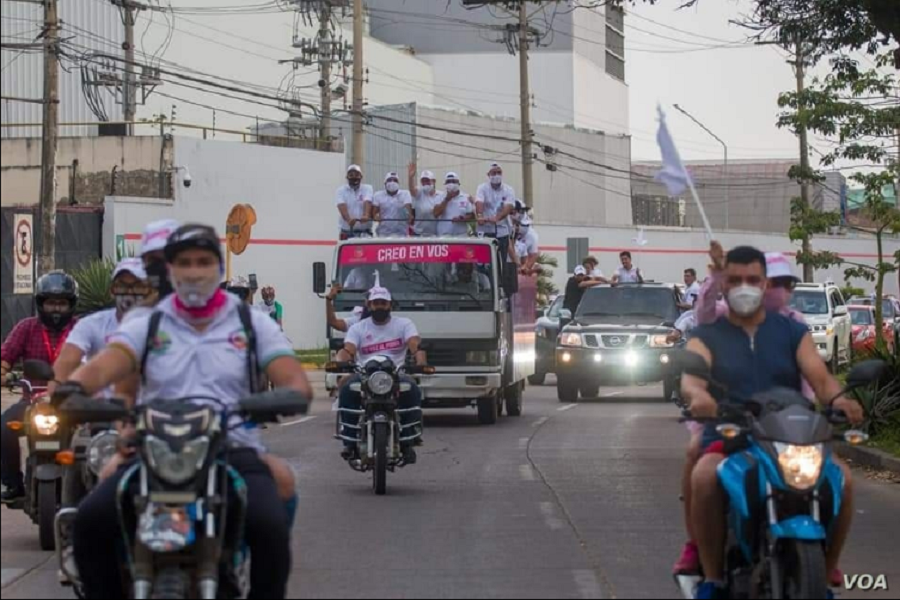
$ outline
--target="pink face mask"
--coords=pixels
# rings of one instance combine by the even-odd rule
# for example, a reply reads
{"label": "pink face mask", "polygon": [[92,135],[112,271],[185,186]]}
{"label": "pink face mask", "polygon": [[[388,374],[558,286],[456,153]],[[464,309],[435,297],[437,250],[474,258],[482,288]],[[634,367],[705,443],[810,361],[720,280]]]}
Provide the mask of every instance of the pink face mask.
{"label": "pink face mask", "polygon": [[791,292],[785,288],[781,287],[769,287],[765,293],[764,300],[765,308],[770,311],[775,312],[781,312],[787,307],[791,297]]}

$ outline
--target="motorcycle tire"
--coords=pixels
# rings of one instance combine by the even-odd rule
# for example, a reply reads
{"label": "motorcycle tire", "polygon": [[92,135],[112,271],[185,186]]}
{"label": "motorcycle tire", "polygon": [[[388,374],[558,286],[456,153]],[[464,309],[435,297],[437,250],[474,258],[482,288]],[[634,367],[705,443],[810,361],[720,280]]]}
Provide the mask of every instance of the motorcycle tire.
{"label": "motorcycle tire", "polygon": [[38,517],[39,537],[41,549],[45,551],[51,551],[55,550],[55,520],[58,506],[57,497],[57,481],[39,481],[37,489],[37,499]]}
{"label": "motorcycle tire", "polygon": [[388,423],[376,423],[374,426],[374,454],[373,485],[375,494],[380,496],[386,494],[386,487],[388,460]]}
{"label": "motorcycle tire", "polygon": [[815,599],[826,598],[828,591],[824,548],[820,542],[795,540],[785,540],[782,544],[782,569],[783,591],[782,598],[793,600]]}
{"label": "motorcycle tire", "polygon": [[187,597],[188,583],[186,574],[179,569],[175,568],[167,568],[158,573],[154,581],[151,596],[154,600],[180,600]]}

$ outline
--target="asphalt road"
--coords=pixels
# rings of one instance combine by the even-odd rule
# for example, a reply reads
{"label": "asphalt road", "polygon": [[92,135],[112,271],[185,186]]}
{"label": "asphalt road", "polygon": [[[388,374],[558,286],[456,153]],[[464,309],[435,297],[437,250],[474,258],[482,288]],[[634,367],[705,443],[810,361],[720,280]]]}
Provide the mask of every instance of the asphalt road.
{"label": "asphalt road", "polygon": [[[265,435],[272,450],[289,459],[300,474],[301,502],[294,538],[294,568],[290,584],[291,598],[676,598],[679,594],[668,573],[684,540],[678,489],[687,434],[674,407],[660,403],[660,387],[602,388],[600,399],[571,406],[558,403],[552,385],[528,389],[523,417],[505,417],[494,427],[477,426],[474,411],[431,411],[426,417],[426,442],[417,464],[390,476],[388,497],[373,496],[369,476],[353,472],[339,459],[330,404],[320,400],[306,420],[269,429]],[[887,593],[846,593],[847,598],[890,598],[900,591],[900,486],[858,474],[855,527],[842,566],[848,574],[885,574],[895,590]],[[2,509],[2,598],[50,598],[70,596],[56,584],[56,567],[51,555],[38,550],[36,530],[21,513]]]}

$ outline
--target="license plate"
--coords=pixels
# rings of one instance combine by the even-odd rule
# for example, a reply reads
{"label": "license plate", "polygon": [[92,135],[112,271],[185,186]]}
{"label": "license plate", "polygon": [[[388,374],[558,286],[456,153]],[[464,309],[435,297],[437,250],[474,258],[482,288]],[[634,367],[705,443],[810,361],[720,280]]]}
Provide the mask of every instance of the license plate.
{"label": "license plate", "polygon": [[195,539],[194,521],[186,506],[177,506],[173,507],[150,503],[140,518],[138,529],[139,540],[152,551],[158,553],[166,553],[180,551],[193,543]]}
{"label": "license plate", "polygon": [[35,441],[35,449],[40,450],[49,451],[60,450],[61,446],[60,441]]}

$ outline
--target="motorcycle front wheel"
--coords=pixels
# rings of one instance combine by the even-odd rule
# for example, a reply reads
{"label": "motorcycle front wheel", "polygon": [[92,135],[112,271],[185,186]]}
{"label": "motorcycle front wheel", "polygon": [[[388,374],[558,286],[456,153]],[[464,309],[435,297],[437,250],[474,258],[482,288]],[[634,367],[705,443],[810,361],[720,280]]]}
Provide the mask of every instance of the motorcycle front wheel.
{"label": "motorcycle front wheel", "polygon": [[386,495],[386,484],[388,465],[388,430],[389,426],[388,423],[374,423],[374,455],[373,486],[376,495]]}
{"label": "motorcycle front wheel", "polygon": [[38,518],[39,536],[41,549],[47,551],[51,551],[55,550],[55,520],[58,506],[57,497],[57,482],[55,481],[42,481],[38,482],[37,491]]}
{"label": "motorcycle front wheel", "polygon": [[826,598],[828,590],[824,548],[821,543],[816,541],[783,540],[781,556],[783,589],[782,598],[793,600],[817,599]]}

